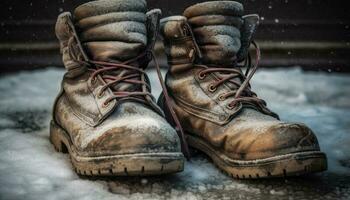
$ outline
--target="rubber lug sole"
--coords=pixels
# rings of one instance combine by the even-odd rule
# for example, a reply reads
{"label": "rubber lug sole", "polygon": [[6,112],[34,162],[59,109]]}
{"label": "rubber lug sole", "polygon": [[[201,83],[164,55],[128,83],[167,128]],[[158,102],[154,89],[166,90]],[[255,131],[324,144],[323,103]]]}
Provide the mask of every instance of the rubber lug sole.
{"label": "rubber lug sole", "polygon": [[277,156],[262,159],[250,160],[246,161],[242,160],[235,160],[230,158],[221,152],[218,151],[213,148],[203,140],[197,137],[186,134],[190,146],[203,152],[211,158],[216,166],[233,178],[240,179],[256,179],[276,177],[282,177],[297,176],[327,170],[327,159],[325,154],[319,151],[310,151],[293,153]]}

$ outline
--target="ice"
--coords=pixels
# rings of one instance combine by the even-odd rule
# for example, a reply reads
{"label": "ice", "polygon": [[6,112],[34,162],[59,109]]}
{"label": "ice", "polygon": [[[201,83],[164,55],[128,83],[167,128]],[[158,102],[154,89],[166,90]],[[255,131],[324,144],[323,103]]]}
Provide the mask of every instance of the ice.
{"label": "ice", "polygon": [[[330,73],[304,72],[298,68],[266,70],[262,69],[253,77],[252,86],[259,96],[267,101],[270,108],[279,113],[282,120],[304,122],[314,130],[319,139],[321,149],[328,154],[329,170],[324,173],[296,178],[249,181],[234,180],[222,173],[202,154],[196,153],[191,161],[186,163],[184,172],[173,175],[150,177],[89,178],[76,175],[72,170],[68,155],[55,152],[48,139],[48,125],[53,101],[59,89],[60,81],[64,72],[55,67],[31,72],[22,72],[9,75],[1,75],[0,81],[0,199],[161,199],[335,199],[350,199],[350,93],[349,89],[350,81],[350,76]],[[154,81],[152,85],[154,94],[158,96],[160,92],[160,85],[154,83],[158,81],[155,71],[150,71],[150,79]]]}

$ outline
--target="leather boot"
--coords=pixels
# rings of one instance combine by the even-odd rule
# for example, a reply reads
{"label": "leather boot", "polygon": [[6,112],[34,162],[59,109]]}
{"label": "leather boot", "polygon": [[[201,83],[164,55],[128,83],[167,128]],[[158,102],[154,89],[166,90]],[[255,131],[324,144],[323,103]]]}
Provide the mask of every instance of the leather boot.
{"label": "leather boot", "polygon": [[154,45],[159,25],[160,10],[154,10],[147,12],[147,6],[145,0],[100,0],[86,3],[76,8],[73,15],[67,12],[59,15],[56,26],[56,34],[60,42],[64,65],[67,71],[63,78],[60,92],[54,104],[50,133],[50,140],[58,151],[69,153],[74,168],[78,174],[87,175],[145,175],[171,173],[182,171],[184,162],[179,139],[175,130],[169,125],[151,93],[150,82],[144,70],[147,66],[151,58],[150,53]]}
{"label": "leather boot", "polygon": [[[180,120],[189,145],[207,154],[219,168],[236,178],[257,178],[296,175],[326,170],[327,166],[326,155],[320,151],[317,139],[313,132],[306,125],[299,123],[288,123],[280,121],[277,114],[268,109],[264,100],[260,99],[251,89],[249,82],[257,68],[260,52],[256,45],[257,61],[253,65],[248,49],[251,44],[257,44],[252,41],[259,19],[257,15],[249,15],[243,16],[243,7],[240,3],[231,1],[213,1],[196,4],[186,9],[183,16],[172,16],[161,20],[161,31],[168,60],[169,68],[166,77],[166,84],[173,108]],[[158,102],[160,106],[164,105],[165,98],[161,96]],[[242,70],[243,66],[247,68],[246,74]],[[168,112],[165,106],[165,114]]]}

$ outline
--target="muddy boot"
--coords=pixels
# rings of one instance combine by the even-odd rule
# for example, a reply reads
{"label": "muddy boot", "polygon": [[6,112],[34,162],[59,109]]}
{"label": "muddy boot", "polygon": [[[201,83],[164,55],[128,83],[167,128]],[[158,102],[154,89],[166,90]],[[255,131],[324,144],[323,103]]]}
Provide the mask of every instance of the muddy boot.
{"label": "muddy boot", "polygon": [[[255,178],[297,175],[326,170],[327,166],[326,155],[320,151],[318,141],[311,129],[300,123],[287,123],[280,121],[277,115],[268,109],[265,102],[252,91],[249,82],[255,72],[260,55],[258,47],[256,56],[257,60],[253,66],[248,50],[251,44],[257,45],[251,40],[258,24],[258,15],[243,16],[243,6],[239,3],[231,1],[216,1],[197,4],[186,9],[183,16],[172,16],[161,20],[161,33],[163,38],[169,66],[169,70],[166,77],[166,85],[175,111],[180,120],[190,146],[202,151],[212,158],[213,162],[232,177],[241,178]],[[157,103],[162,106],[165,101],[162,95]],[[242,67],[247,67],[247,73],[242,73]],[[165,114],[169,112],[165,109]]]}
{"label": "muddy boot", "polygon": [[153,10],[146,13],[147,9],[146,2],[142,0],[100,0],[84,4],[75,9],[74,14],[64,13],[59,16],[56,26],[56,34],[60,42],[65,67],[67,71],[63,78],[61,90],[54,104],[50,133],[50,140],[58,151],[69,153],[75,170],[78,174],[87,175],[146,175],[172,173],[182,171],[184,162],[179,139],[175,130],[169,125],[151,93],[149,80],[144,70],[150,61],[150,51],[154,45],[157,34],[159,23],[160,10]]}

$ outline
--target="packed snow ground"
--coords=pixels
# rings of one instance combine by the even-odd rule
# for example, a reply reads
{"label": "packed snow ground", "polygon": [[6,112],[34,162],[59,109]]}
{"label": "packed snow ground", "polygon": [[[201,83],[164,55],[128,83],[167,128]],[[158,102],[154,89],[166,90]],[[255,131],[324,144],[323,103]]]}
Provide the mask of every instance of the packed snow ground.
{"label": "packed snow ground", "polygon": [[[78,176],[72,171],[69,157],[65,154],[56,153],[48,139],[49,134],[48,127],[50,116],[51,108],[63,74],[63,70],[51,68],[43,70],[5,75],[0,76],[0,199],[141,199],[350,199],[350,193],[350,79],[350,75],[330,74],[311,72],[304,72],[297,68],[293,69],[260,70],[253,79],[252,83],[254,91],[267,101],[270,108],[278,113],[283,120],[304,122],[314,130],[318,137],[322,150],[328,154],[329,170],[324,173],[294,178],[244,181],[231,179],[217,170],[209,160],[203,155],[198,153],[191,161],[186,163],[184,172],[178,174],[159,177],[136,178],[112,178],[92,179]],[[153,84],[153,90],[156,96],[161,91],[158,84]],[[157,78],[155,73],[151,72],[150,78],[156,82]]]}

